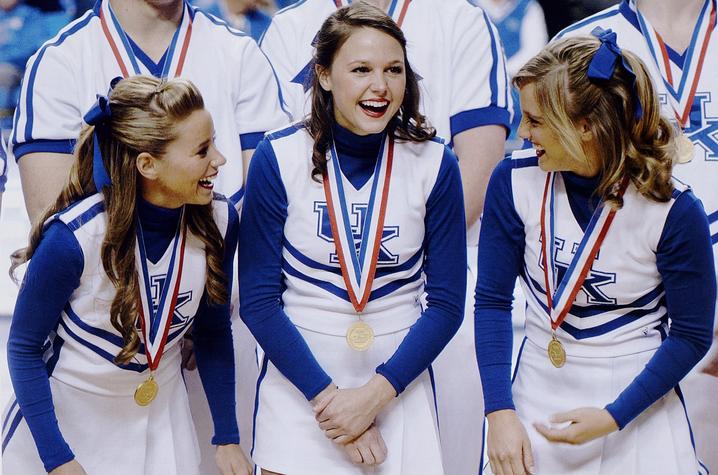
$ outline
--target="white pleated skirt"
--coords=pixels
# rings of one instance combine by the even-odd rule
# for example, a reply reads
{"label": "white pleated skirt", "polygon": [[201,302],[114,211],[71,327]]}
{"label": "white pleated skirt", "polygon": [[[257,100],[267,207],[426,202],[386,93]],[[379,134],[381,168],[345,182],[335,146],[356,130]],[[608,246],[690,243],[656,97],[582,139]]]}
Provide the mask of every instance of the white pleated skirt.
{"label": "white pleated skirt", "polygon": [[[63,436],[88,475],[192,475],[199,474],[199,451],[188,403],[186,391],[178,369],[175,376],[163,383],[155,400],[146,407],[137,406],[132,396],[104,396],[81,390],[50,377],[50,383],[56,416]],[[34,440],[13,396],[3,418],[3,452],[2,457],[3,473],[10,475],[24,475],[45,474]]]}
{"label": "white pleated skirt", "polygon": [[[569,355],[563,368],[556,368],[550,363],[545,349],[525,339],[518,360],[512,390],[517,413],[528,433],[532,446],[537,473],[544,475],[641,475],[650,474],[673,475],[695,475],[703,472],[696,455],[690,427],[680,389],[672,390],[632,421],[622,430],[580,445],[549,442],[534,429],[533,422],[547,423],[551,415],[582,407],[604,407],[611,402],[627,387],[646,365],[655,350],[617,357],[603,358],[588,358]],[[491,473],[486,456],[484,473]]]}
{"label": "white pleated skirt", "polygon": [[[257,386],[257,398],[255,410],[255,426],[252,456],[257,465],[268,470],[290,475],[314,475],[321,474],[344,475],[370,474],[393,475],[443,475],[440,443],[436,421],[435,400],[430,370],[424,372],[406,388],[404,392],[383,409],[376,422],[388,449],[387,459],[379,466],[367,468],[352,463],[337,444],[327,439],[315,420],[311,405],[297,388],[293,386],[259,350],[260,373]],[[406,334],[408,329],[377,336],[369,349],[363,352],[351,350],[343,336],[323,334],[297,327],[319,363],[339,387],[349,388],[364,385],[375,373],[375,368],[391,356]]]}

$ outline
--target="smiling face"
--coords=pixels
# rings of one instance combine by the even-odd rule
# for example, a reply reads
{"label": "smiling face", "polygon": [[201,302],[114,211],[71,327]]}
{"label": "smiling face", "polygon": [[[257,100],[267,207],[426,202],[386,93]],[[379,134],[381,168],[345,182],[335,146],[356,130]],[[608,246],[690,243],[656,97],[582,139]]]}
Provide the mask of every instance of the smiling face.
{"label": "smiling face", "polygon": [[213,123],[209,113],[204,109],[193,112],[185,119],[175,126],[176,139],[167,145],[164,155],[160,158],[151,157],[147,153],[138,155],[138,167],[143,177],[142,184],[143,198],[156,205],[168,208],[176,208],[185,204],[194,204],[203,205],[211,202],[213,194],[213,181],[217,176],[219,167],[226,163],[226,158],[215,148]]}
{"label": "smiling face", "polygon": [[320,86],[332,94],[335,121],[343,127],[358,135],[367,135],[383,131],[391,119],[398,111],[404,98],[406,83],[404,52],[400,43],[388,34],[372,28],[364,27],[355,29],[336,54],[329,70],[317,70]]}
{"label": "smiling face", "polygon": [[[534,83],[529,83],[520,88],[520,97],[522,118],[518,133],[521,138],[531,141],[539,161],[539,167],[546,172],[557,171],[570,171],[585,177],[595,176],[600,169],[593,159],[585,162],[580,158],[573,156],[563,143],[556,130],[547,123],[546,118],[537,101],[535,93],[535,87]],[[581,121],[575,132],[582,142],[591,140],[591,134],[587,127],[585,121]]]}

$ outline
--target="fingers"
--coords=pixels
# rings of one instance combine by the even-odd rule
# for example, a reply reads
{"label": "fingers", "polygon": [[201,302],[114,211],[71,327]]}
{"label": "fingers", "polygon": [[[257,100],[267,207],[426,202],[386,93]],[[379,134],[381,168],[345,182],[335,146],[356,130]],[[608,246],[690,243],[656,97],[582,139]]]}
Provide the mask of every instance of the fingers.
{"label": "fingers", "polygon": [[524,441],[522,448],[523,456],[523,462],[526,472],[532,475],[535,473],[535,469],[533,455],[530,441],[527,437]]}
{"label": "fingers", "polygon": [[369,465],[373,465],[376,463],[375,458],[370,448],[370,447],[362,445],[363,444],[358,444],[358,448],[361,454],[363,460],[363,464]]}
{"label": "fingers", "polygon": [[345,451],[349,458],[351,462],[357,464],[361,464],[363,460],[361,454],[355,444],[347,444],[345,447]]}
{"label": "fingers", "polygon": [[575,423],[565,428],[558,429],[554,429],[542,424],[535,423],[534,426],[537,431],[546,439],[551,442],[559,442],[571,444],[575,444],[579,443],[576,437]]}
{"label": "fingers", "polygon": [[580,410],[573,410],[565,412],[553,414],[550,418],[549,421],[553,423],[559,423],[574,422],[578,420],[578,415],[580,415],[576,413]]}

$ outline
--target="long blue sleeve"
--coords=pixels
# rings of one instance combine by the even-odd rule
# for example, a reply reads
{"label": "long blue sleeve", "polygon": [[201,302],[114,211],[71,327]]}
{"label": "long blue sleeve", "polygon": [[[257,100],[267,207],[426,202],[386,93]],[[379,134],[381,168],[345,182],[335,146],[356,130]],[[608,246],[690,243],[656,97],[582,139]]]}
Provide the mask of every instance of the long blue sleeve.
{"label": "long blue sleeve", "polygon": [[466,248],[465,225],[462,184],[456,156],[446,147],[437,179],[426,204],[424,248],[425,252],[424,271],[426,278],[426,308],[388,361],[378,367],[376,371],[387,379],[399,394],[423,371],[427,368],[459,329],[463,318],[466,282]]}
{"label": "long blue sleeve", "polygon": [[84,263],[82,251],[72,232],[62,223],[56,221],[48,227],[30,262],[17,299],[8,339],[8,363],[11,379],[19,407],[28,425],[45,468],[48,472],[73,459],[74,455],[61,434],[54,409],[48,374],[43,356],[48,335],[57,327],[61,312],[73,292],[79,285]]}
{"label": "long blue sleeve", "polygon": [[282,258],[283,229],[287,216],[287,198],[273,150],[269,141],[265,139],[257,146],[249,169],[239,234],[239,284],[241,307],[240,316],[268,357],[281,373],[310,400],[331,383],[331,379],[318,363],[303,338],[284,312],[280,300],[283,288],[281,264]]}
{"label": "long blue sleeve", "polygon": [[[219,305],[208,305],[205,292],[195,318],[193,329],[194,350],[199,372],[208,402],[214,425],[215,433],[211,444],[218,445],[239,443],[240,437],[236,419],[234,354],[231,323],[230,303]],[[227,292],[228,300],[231,295],[234,261],[238,238],[239,218],[234,206],[228,205],[229,213],[229,221],[225,241],[225,252],[222,268],[227,278]],[[217,206],[224,202],[214,202]]]}
{"label": "long blue sleeve", "polygon": [[676,200],[668,215],[659,243],[656,255],[658,270],[661,274],[666,294],[666,303],[670,324],[668,335],[646,366],[614,402],[606,406],[620,428],[624,427],[637,416],[678,384],[681,379],[698,363],[708,350],[711,344],[716,295],[716,280],[708,221],[700,201],[690,192],[684,192]]}
{"label": "long blue sleeve", "polygon": [[479,242],[477,283],[475,293],[475,344],[483,391],[486,414],[503,409],[515,409],[511,392],[511,369],[512,339],[511,314],[513,295],[516,279],[522,270],[525,241],[524,226],[513,205],[511,177],[513,163],[512,159],[505,159],[498,164],[491,177],[487,188]]}

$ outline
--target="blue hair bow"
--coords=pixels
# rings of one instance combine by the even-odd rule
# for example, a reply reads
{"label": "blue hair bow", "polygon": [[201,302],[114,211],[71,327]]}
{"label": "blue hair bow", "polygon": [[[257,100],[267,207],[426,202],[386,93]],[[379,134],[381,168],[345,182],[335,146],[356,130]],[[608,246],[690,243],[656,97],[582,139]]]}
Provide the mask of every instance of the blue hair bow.
{"label": "blue hair bow", "polygon": [[636,75],[623,55],[621,48],[617,45],[617,34],[610,29],[604,30],[598,26],[590,33],[601,41],[601,45],[594,55],[589,65],[587,73],[588,79],[602,80],[606,81],[610,80],[613,74],[619,58],[624,68],[632,77],[631,85],[633,94],[634,114],[636,120],[640,120],[643,115],[643,111],[636,85]]}
{"label": "blue hair bow", "polygon": [[98,130],[106,127],[112,116],[109,98],[110,93],[114,87],[122,78],[117,77],[111,81],[109,90],[107,96],[97,95],[97,100],[83,118],[85,123],[95,126],[95,130],[93,134],[93,180],[97,192],[101,192],[104,187],[112,184],[109,174],[105,166],[100,148]]}

